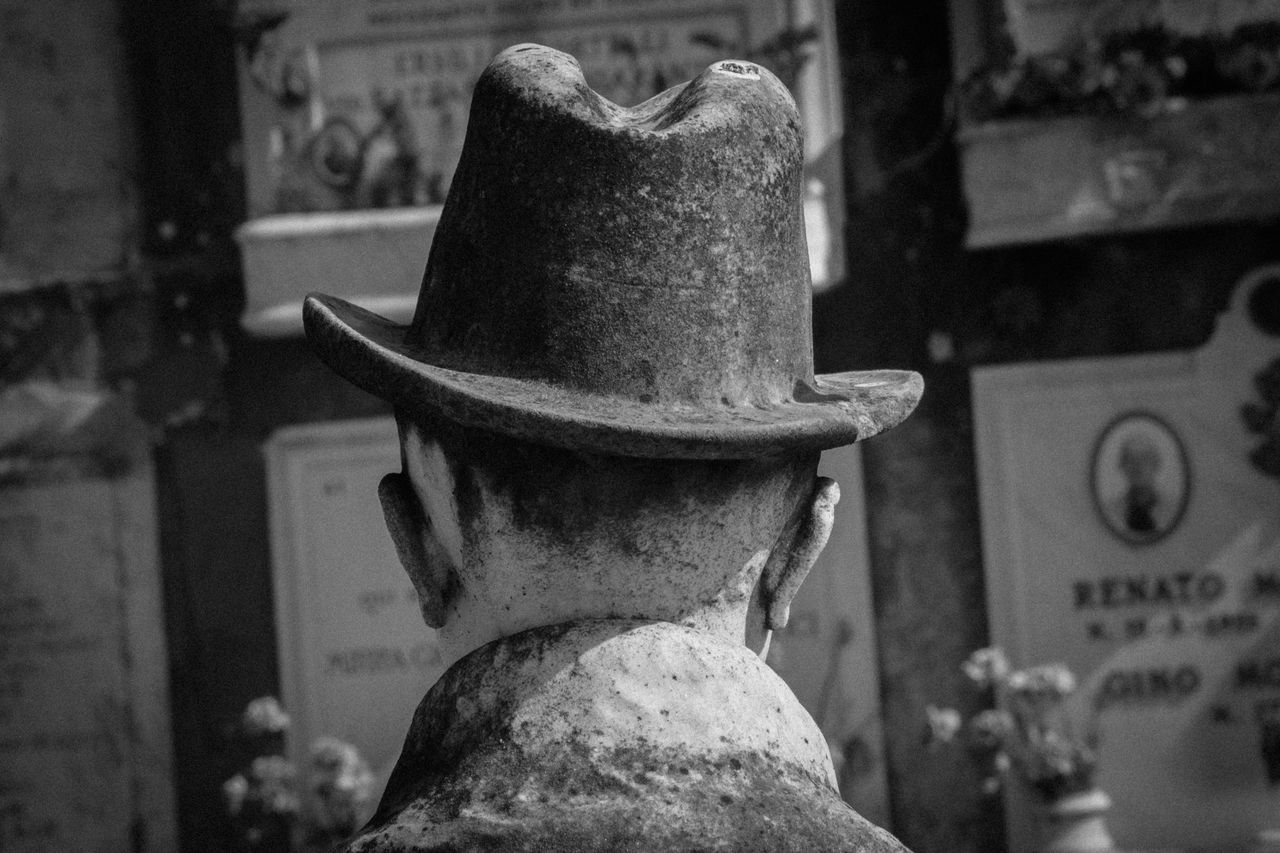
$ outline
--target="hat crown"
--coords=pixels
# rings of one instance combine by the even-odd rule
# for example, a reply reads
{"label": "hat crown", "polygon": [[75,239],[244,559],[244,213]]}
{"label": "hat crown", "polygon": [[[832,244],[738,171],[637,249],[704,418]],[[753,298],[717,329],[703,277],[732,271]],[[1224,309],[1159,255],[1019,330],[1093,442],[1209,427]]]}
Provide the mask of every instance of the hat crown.
{"label": "hat crown", "polygon": [[717,62],[693,80],[629,109],[617,106],[589,89],[574,58],[543,46],[518,45],[495,57],[476,85],[464,149],[431,250],[417,311],[405,342],[444,368],[539,380],[572,389],[648,402],[725,406],[766,405],[793,398],[797,384],[812,382],[809,277],[801,208],[802,148],[799,116],[787,89],[768,71],[748,62]]}

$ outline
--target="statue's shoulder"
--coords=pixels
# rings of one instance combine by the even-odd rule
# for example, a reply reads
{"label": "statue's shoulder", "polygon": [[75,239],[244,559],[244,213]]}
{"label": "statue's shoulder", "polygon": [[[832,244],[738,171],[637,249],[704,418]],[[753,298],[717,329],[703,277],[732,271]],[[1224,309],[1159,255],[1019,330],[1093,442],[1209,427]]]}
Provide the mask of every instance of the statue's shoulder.
{"label": "statue's shoulder", "polygon": [[702,850],[839,850],[890,853],[905,849],[842,802],[833,785],[829,758],[820,731],[779,678],[750,651],[694,629],[667,623],[598,620],[536,629],[491,643],[458,662],[423,699],[378,814],[348,851],[537,850],[541,851]]}

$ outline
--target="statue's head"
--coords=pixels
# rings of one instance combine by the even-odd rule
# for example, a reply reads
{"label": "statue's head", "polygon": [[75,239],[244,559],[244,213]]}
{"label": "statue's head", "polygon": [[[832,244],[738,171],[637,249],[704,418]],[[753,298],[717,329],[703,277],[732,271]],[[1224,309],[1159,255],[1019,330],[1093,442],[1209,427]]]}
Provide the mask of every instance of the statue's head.
{"label": "statue's head", "polygon": [[401,420],[404,472],[388,474],[379,493],[399,556],[415,584],[426,623],[440,629],[443,652],[450,661],[483,643],[528,628],[586,618],[643,618],[689,624],[741,639],[757,639],[762,630],[784,627],[790,601],[826,540],[839,487],[816,476],[817,452],[744,460],[655,460],[591,454],[541,446],[487,432]]}
{"label": "statue's head", "polygon": [[309,296],[304,310],[308,336],[320,356],[342,375],[396,405],[405,469],[385,479],[380,491],[396,547],[420,591],[425,618],[440,627],[449,657],[521,628],[578,618],[640,617],[687,622],[740,635],[751,613],[763,627],[779,627],[795,588],[825,540],[838,490],[815,475],[819,452],[889,429],[912,411],[922,389],[919,375],[894,370],[814,375],[810,337],[810,292],[801,203],[802,151],[798,114],[786,89],[764,68],[745,62],[717,62],[692,81],[630,109],[611,104],[588,89],[572,56],[526,44],[500,53],[477,82],[464,150],[437,230],[413,323],[402,327],[333,297]]}

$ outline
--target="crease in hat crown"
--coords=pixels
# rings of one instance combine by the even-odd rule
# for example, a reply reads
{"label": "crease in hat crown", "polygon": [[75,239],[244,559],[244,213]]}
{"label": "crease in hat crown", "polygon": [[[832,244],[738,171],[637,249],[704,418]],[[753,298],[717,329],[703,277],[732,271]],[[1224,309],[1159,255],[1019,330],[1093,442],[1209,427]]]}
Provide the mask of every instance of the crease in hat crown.
{"label": "crease in hat crown", "polygon": [[919,376],[902,370],[813,375],[809,280],[801,201],[803,163],[800,118],[788,91],[766,68],[736,59],[715,63],[693,80],[627,109],[590,90],[575,59],[551,48],[520,44],[497,55],[476,84],[464,147],[430,252],[414,320],[403,327],[332,297],[308,296],[304,312],[307,334],[320,357],[339,373],[411,414],[445,419],[545,444],[613,454],[651,457],[734,458],[843,445],[891,427],[911,412],[923,388]]}

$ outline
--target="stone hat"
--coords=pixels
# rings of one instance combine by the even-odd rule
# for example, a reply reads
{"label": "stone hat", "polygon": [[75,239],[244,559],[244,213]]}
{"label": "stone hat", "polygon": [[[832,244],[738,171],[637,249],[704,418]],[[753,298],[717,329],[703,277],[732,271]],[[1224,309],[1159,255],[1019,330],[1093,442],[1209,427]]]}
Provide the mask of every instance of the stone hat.
{"label": "stone hat", "polygon": [[320,357],[339,374],[411,414],[444,419],[540,444],[645,458],[739,458],[842,446],[895,426],[912,411],[924,387],[918,374],[902,370],[813,375],[809,275],[802,214],[802,140],[798,112],[784,85],[762,67],[742,61],[718,61],[694,79],[632,108],[619,107],[590,90],[574,57],[545,47],[520,44],[497,55],[476,84],[464,148],[434,237],[414,319],[404,327],[331,296],[311,295],[304,304],[305,332]]}

